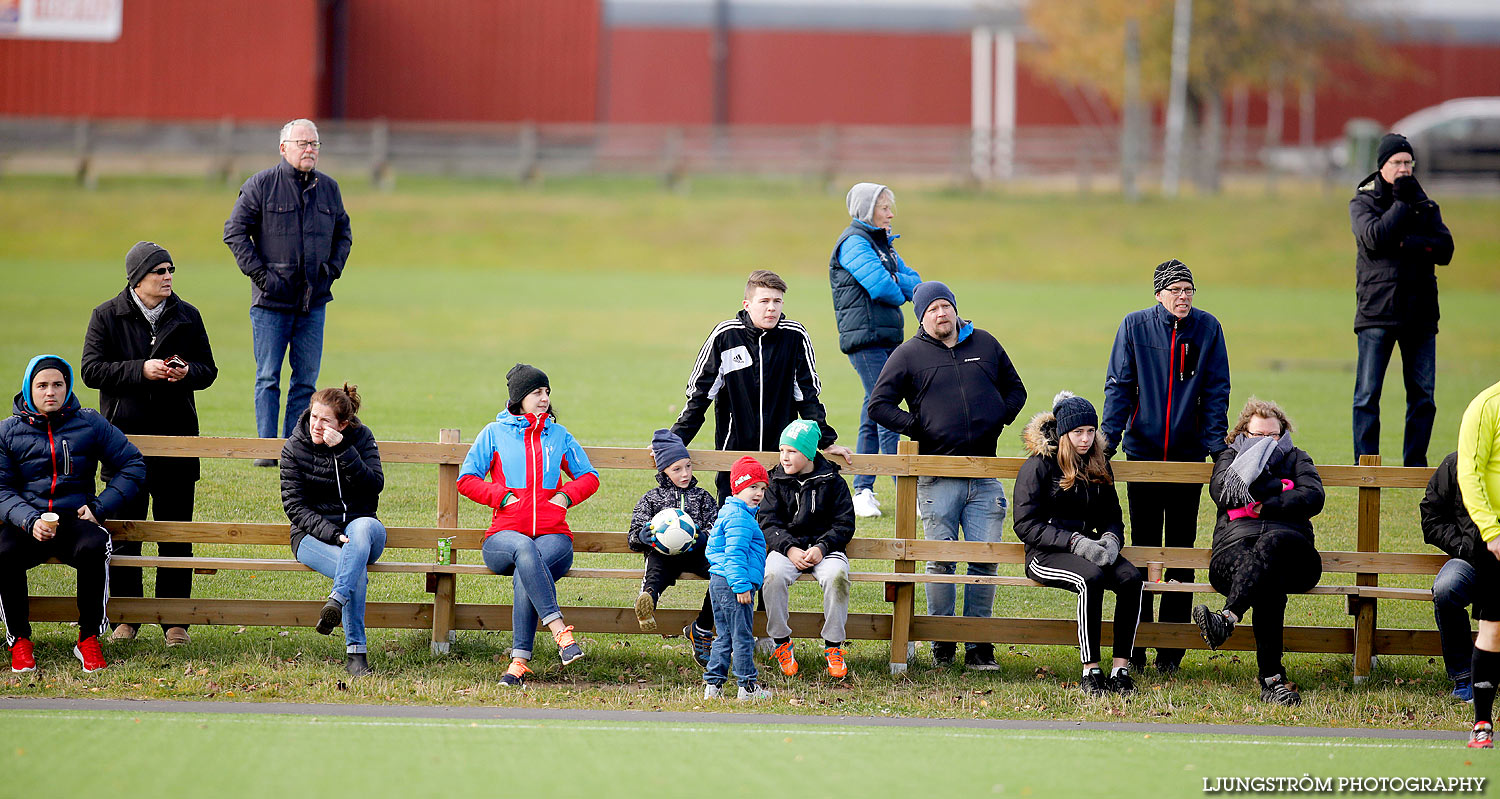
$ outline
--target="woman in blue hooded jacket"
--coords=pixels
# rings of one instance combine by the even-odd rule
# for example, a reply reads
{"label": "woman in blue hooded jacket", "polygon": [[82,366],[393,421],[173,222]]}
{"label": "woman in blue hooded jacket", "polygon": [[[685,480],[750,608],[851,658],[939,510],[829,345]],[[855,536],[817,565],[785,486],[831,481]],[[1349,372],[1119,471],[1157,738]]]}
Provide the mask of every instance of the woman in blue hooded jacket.
{"label": "woman in blue hooded jacket", "polygon": [[[851,222],[839,236],[830,260],[830,282],[841,351],[847,355],[865,387],[856,450],[860,454],[895,454],[900,434],[873,422],[868,415],[869,396],[890,353],[904,341],[904,318],[900,307],[910,300],[922,277],[908,266],[894,248],[894,240],[900,237],[891,230],[895,216],[894,195],[886,185],[864,182],[855,184],[845,198]],[[880,507],[873,490],[875,479],[873,475],[856,475],[854,482],[854,505],[857,516],[880,516]]]}

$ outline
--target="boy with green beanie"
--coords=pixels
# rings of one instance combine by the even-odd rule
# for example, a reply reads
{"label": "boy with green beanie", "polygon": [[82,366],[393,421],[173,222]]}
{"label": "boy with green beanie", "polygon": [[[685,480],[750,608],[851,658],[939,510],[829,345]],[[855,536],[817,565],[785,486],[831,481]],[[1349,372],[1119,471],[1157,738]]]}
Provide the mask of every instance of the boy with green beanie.
{"label": "boy with green beanie", "polygon": [[838,467],[818,453],[820,429],[816,421],[796,420],[783,429],[779,442],[779,464],[769,474],[769,486],[757,516],[768,545],[762,594],[767,615],[767,634],[776,642],[773,656],[784,675],[791,677],[799,670],[792,647],[789,620],[789,594],[791,585],[804,573],[811,573],[822,588],[824,600],[824,653],[829,675],[839,680],[847,674],[845,632],[850,590],[849,565],[845,549],[855,530],[855,516],[851,492]]}

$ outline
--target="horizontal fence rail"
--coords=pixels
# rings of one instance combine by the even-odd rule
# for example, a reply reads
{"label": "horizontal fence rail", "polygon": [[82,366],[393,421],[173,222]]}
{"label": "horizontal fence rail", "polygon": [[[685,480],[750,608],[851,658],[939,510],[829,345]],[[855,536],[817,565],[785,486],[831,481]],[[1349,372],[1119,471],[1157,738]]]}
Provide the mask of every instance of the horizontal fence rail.
{"label": "horizontal fence rail", "polygon": [[[1038,587],[1029,577],[1005,575],[926,574],[917,567],[928,560],[1023,565],[1022,544],[923,540],[917,535],[916,479],[925,476],[1014,478],[1025,459],[917,455],[915,443],[903,442],[897,455],[860,455],[844,472],[896,478],[895,538],[854,537],[847,552],[856,563],[889,562],[889,567],[850,569],[853,582],[883,583],[893,610],[888,614],[850,613],[850,638],[890,641],[892,673],[905,670],[910,640],[962,640],[1028,644],[1074,645],[1076,620],[935,617],[916,614],[915,586],[938,583]],[[1289,627],[1285,636],[1286,650],[1353,654],[1356,681],[1367,675],[1375,654],[1439,654],[1436,631],[1377,628],[1378,600],[1431,600],[1429,590],[1379,586],[1380,574],[1435,575],[1448,558],[1436,554],[1380,552],[1379,493],[1384,488],[1425,488],[1432,469],[1378,466],[1378,456],[1365,456],[1359,466],[1319,466],[1324,486],[1358,491],[1357,550],[1321,552],[1324,573],[1354,575],[1353,584],[1323,584],[1307,593],[1344,597],[1353,627]],[[434,465],[438,471],[435,527],[387,527],[387,549],[432,550],[440,538],[451,539],[454,563],[380,561],[369,568],[374,573],[426,574],[432,603],[369,603],[367,626],[432,629],[432,651],[447,652],[455,630],[508,630],[510,607],[457,603],[456,578],[492,575],[481,563],[459,563],[458,553],[479,550],[485,532],[458,527],[457,471],[468,450],[455,429],[443,429],[437,442],[387,441],[378,444],[383,462]],[[110,618],[137,622],[299,625],[316,623],[321,601],[111,598]],[[117,540],[242,545],[287,545],[290,529],[287,523],[110,521],[106,525]],[[148,456],[244,459],[279,457],[282,439],[135,435],[129,438]],[[1207,569],[1210,549],[1126,546],[1121,554],[1148,574],[1147,590],[1156,593],[1213,593],[1209,584],[1158,581],[1163,568]],[[121,566],[190,567],[204,574],[224,570],[308,571],[296,560],[272,558],[118,556],[112,561]],[[1207,483],[1211,464],[1122,461],[1112,464],[1118,481]],[[568,622],[585,632],[639,633],[632,608],[569,607]],[[1142,623],[1137,639],[1145,646],[1204,647],[1194,624]],[[646,448],[584,447],[596,469],[656,470]],[[581,553],[631,553],[622,531],[574,531],[574,548]],[[690,451],[696,468],[723,471],[745,454],[773,463],[776,453]],[[31,615],[38,621],[70,621],[76,611],[72,598],[37,597]],[[576,568],[568,576],[577,579],[640,580],[641,568]],[[798,637],[817,637],[821,613],[793,613],[792,630]],[[1252,626],[1242,624],[1222,649],[1254,650]],[[662,630],[690,622],[696,610],[658,610]],[[1103,634],[1108,640],[1111,624],[1105,620]]]}

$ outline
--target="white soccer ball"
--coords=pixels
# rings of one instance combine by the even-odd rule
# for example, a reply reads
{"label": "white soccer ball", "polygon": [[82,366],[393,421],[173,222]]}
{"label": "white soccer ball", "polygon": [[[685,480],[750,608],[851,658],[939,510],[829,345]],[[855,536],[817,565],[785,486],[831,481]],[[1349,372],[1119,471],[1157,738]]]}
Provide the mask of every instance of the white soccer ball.
{"label": "white soccer ball", "polygon": [[678,555],[691,549],[697,541],[697,528],[691,517],[680,508],[670,507],[661,511],[653,517],[650,523],[650,530],[655,539],[655,549],[665,555]]}

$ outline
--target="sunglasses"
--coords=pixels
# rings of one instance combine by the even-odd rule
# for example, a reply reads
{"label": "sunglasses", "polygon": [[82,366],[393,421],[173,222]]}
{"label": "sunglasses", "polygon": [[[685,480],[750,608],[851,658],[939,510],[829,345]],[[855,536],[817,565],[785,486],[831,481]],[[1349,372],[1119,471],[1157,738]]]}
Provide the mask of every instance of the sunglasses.
{"label": "sunglasses", "polygon": [[149,270],[147,274],[158,275],[163,275],[175,273],[175,266],[169,266],[162,266]]}

